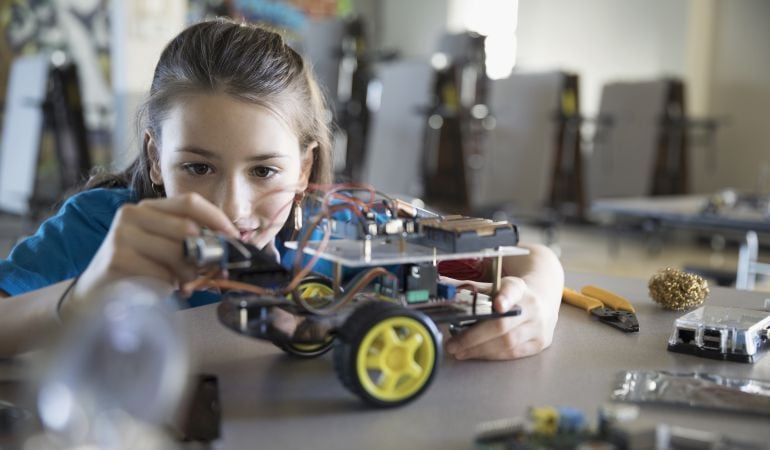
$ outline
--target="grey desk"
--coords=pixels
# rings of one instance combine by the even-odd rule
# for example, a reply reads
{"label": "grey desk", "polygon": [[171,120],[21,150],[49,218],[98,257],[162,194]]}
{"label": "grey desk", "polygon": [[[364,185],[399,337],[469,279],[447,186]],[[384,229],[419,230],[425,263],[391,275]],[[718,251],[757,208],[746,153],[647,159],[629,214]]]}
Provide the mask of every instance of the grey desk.
{"label": "grey desk", "polygon": [[726,210],[718,214],[702,212],[709,198],[704,195],[685,195],[683,196],[669,196],[594,200],[591,209],[592,214],[599,217],[608,215],[614,220],[625,217],[654,221],[659,224],[699,231],[707,231],[723,233],[740,233],[744,236],[739,253],[736,277],[736,286],[740,289],[753,289],[758,274],[770,275],[770,264],[758,262],[759,244],[758,234],[762,234],[765,241],[770,235],[770,218],[753,209],[741,207]]}
{"label": "grey desk", "polygon": [[703,214],[702,209],[708,200],[708,195],[685,195],[681,196],[636,197],[593,200],[591,208],[592,215],[610,215],[614,217],[633,217],[643,219],[653,219],[667,224],[695,229],[714,230],[734,230],[742,232],[751,231],[766,233],[770,233],[770,220],[757,211],[739,208],[735,210],[717,214]]}
{"label": "grey desk", "polygon": [[[637,308],[641,329],[639,334],[626,334],[591,320],[585,312],[564,304],[552,346],[540,355],[520,360],[500,362],[443,360],[432,387],[415,402],[400,408],[388,410],[369,410],[341,386],[333,370],[330,355],[307,361],[291,360],[269,344],[241,337],[218,325],[212,306],[180,312],[178,317],[187,326],[191,346],[201,368],[219,376],[224,419],[221,449],[358,449],[467,449],[471,447],[475,424],[498,418],[524,415],[529,406],[562,405],[577,407],[593,418],[598,407],[608,400],[615,373],[628,369],[662,369],[682,371],[705,371],[719,374],[770,380],[770,355],[753,365],[715,361],[666,351],[666,344],[673,322],[681,313],[663,311],[649,299],[645,281],[569,273],[567,280],[569,286],[577,288],[587,284],[597,284],[629,298]],[[770,418],[644,405],[641,417],[689,427],[716,431],[770,443]],[[714,287],[708,304],[761,308],[764,298],[762,294]]]}

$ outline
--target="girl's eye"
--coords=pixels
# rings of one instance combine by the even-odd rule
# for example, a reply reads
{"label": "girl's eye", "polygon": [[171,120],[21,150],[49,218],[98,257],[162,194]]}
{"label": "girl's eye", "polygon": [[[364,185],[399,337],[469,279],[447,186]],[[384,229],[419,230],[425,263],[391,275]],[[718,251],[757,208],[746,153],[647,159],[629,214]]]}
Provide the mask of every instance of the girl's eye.
{"label": "girl's eye", "polygon": [[268,178],[272,176],[277,172],[273,169],[269,167],[261,166],[259,166],[252,169],[252,174],[257,177],[262,178]]}
{"label": "girl's eye", "polygon": [[183,165],[184,170],[193,175],[201,176],[209,174],[213,172],[213,168],[207,164],[201,163],[190,163]]}

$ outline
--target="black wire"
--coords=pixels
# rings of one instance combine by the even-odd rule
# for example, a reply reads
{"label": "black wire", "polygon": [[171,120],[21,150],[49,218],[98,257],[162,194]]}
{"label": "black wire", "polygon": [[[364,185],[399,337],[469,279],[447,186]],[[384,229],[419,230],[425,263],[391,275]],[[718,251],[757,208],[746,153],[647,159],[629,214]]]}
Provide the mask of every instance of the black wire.
{"label": "black wire", "polygon": [[59,324],[63,324],[64,322],[61,316],[61,308],[68,295],[74,287],[78,280],[79,280],[80,274],[71,281],[67,287],[63,292],[59,298],[56,304],[55,313],[56,319]]}

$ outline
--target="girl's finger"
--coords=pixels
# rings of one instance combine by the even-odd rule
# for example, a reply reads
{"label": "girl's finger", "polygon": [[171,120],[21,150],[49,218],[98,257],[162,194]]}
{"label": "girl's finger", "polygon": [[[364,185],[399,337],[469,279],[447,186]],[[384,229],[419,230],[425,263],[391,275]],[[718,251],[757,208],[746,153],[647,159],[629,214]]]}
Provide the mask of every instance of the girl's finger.
{"label": "girl's finger", "polygon": [[177,196],[169,198],[144,200],[140,204],[171,214],[192,219],[201,226],[237,237],[241,236],[238,229],[226,215],[223,211],[200,195],[192,193]]}
{"label": "girl's finger", "polygon": [[474,286],[479,293],[490,293],[492,284],[491,283],[472,281],[467,281],[459,280],[444,276],[439,276],[439,281],[443,283],[453,285],[453,286],[470,285]]}
{"label": "girl's finger", "polygon": [[486,320],[482,321],[467,329],[457,336],[450,338],[447,342],[447,351],[454,354],[465,351],[472,348],[505,335],[515,328],[520,326],[528,320],[528,316],[523,315]]}
{"label": "girl's finger", "polygon": [[541,339],[534,338],[519,345],[515,348],[512,356],[514,359],[526,357],[534,355],[542,351],[546,346],[543,344]]}
{"label": "girl's finger", "polygon": [[[519,348],[524,344],[537,338],[538,326],[532,320],[524,323],[507,333],[456,353],[453,355],[458,359],[479,359],[498,360],[515,358],[517,354],[525,353]],[[530,344],[527,344],[527,348],[522,350],[529,350]]]}
{"label": "girl's finger", "polygon": [[151,233],[180,241],[184,238],[190,236],[196,236],[200,234],[200,227],[193,219],[168,213],[153,207],[145,207],[134,205],[126,205],[121,210],[120,215],[121,219],[142,228]]}
{"label": "girl's finger", "polygon": [[518,277],[507,276],[501,279],[501,286],[493,301],[493,305],[496,312],[502,313],[510,311],[514,305],[521,304],[524,299],[527,289],[525,281]]}
{"label": "girl's finger", "polygon": [[179,241],[150,233],[136,226],[127,225],[123,228],[119,236],[115,236],[119,245],[131,248],[136,255],[143,260],[164,266],[174,276],[175,281],[186,282],[197,277],[197,268],[185,261],[182,247]]}
{"label": "girl's finger", "polygon": [[135,249],[127,249],[122,252],[120,265],[117,269],[118,272],[132,277],[143,277],[143,276],[155,278],[161,280],[175,286],[176,277],[174,273],[167,267],[164,264],[148,259],[137,253]]}

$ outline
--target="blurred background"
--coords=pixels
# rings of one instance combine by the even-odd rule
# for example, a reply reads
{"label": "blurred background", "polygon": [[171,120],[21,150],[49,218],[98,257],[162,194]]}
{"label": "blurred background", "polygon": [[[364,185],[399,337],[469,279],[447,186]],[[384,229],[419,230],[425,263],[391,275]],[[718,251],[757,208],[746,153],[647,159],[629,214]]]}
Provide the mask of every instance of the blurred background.
{"label": "blurred background", "polygon": [[134,159],[138,146],[134,115],[150,85],[154,66],[166,42],[189,24],[209,17],[228,16],[263,24],[280,31],[312,63],[328,99],[335,132],[335,169],[339,179],[370,182],[381,190],[438,210],[510,220],[520,226],[523,241],[547,243],[559,253],[567,270],[645,277],[669,265],[699,272],[720,284],[766,290],[766,245],[770,240],[770,3],[765,0],[585,0],[578,2],[567,0],[165,0],[0,0],[0,255],[5,256],[17,240],[31,232],[96,167],[119,171]]}

